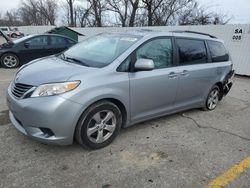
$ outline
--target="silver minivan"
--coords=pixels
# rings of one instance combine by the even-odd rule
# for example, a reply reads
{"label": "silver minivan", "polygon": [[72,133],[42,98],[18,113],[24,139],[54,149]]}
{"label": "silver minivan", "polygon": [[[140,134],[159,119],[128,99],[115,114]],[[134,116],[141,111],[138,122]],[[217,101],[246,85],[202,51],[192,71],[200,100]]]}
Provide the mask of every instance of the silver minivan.
{"label": "silver minivan", "polygon": [[139,122],[193,108],[202,108],[206,110],[214,110],[219,102],[229,91],[232,85],[231,79],[234,73],[229,55],[222,41],[213,36],[207,34],[187,31],[163,32],[141,30],[121,33],[103,33],[87,39],[60,54],[35,60],[21,67],[16,74],[8,89],[7,98],[9,109],[9,114],[12,124],[22,133],[38,141],[63,145],[72,144],[74,139],[82,146],[93,149],[97,149],[106,146],[112,142],[121,128],[127,127]]}

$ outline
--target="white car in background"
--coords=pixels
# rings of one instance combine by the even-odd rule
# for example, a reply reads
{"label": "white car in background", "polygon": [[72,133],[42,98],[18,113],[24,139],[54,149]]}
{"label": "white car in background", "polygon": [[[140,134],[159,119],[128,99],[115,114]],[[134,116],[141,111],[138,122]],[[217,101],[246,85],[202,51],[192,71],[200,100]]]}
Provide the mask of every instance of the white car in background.
{"label": "white car in background", "polygon": [[8,36],[12,38],[15,38],[22,37],[25,35],[19,31],[18,32],[18,28],[11,28],[6,26],[4,27],[0,27],[1,32],[2,31]]}

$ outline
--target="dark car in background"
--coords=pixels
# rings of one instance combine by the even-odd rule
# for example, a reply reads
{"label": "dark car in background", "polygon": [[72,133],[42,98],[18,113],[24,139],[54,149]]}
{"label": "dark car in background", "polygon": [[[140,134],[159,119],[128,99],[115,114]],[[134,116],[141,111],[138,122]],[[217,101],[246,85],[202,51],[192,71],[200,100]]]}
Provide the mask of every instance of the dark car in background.
{"label": "dark car in background", "polygon": [[74,40],[70,38],[60,35],[47,34],[43,34],[41,35],[30,35],[13,41],[9,41],[6,43],[0,46],[0,63],[2,67],[7,68],[15,68],[32,60],[39,58],[56,54],[61,52],[78,43]]}

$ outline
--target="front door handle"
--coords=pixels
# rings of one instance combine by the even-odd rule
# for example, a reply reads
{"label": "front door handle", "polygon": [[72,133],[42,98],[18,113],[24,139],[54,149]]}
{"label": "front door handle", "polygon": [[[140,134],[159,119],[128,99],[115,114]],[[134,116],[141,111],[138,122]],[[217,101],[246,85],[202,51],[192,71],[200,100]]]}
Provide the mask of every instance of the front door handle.
{"label": "front door handle", "polygon": [[183,76],[188,76],[189,74],[190,73],[186,70],[182,70],[184,71],[180,73],[182,77]]}
{"label": "front door handle", "polygon": [[171,78],[175,78],[179,75],[177,73],[173,72],[172,72],[168,74],[168,77]]}

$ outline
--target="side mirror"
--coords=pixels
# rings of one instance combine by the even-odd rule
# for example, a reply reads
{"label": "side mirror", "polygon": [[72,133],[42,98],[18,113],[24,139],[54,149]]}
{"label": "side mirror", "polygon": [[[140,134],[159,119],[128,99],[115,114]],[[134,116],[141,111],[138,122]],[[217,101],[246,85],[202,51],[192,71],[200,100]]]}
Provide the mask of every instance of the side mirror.
{"label": "side mirror", "polygon": [[25,42],[24,45],[25,48],[29,48],[30,45],[29,42]]}
{"label": "side mirror", "polygon": [[135,64],[135,70],[138,71],[149,71],[153,70],[155,66],[154,67],[154,63],[153,60],[149,59],[138,59]]}

